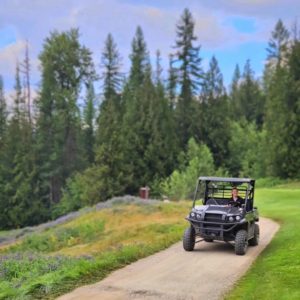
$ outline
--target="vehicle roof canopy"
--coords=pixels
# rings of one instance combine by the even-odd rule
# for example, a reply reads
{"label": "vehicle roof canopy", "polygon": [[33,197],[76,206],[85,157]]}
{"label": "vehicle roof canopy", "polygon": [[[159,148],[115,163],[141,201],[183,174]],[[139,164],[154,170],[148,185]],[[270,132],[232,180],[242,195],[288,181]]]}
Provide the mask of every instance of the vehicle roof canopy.
{"label": "vehicle roof canopy", "polygon": [[204,181],[224,182],[237,183],[235,184],[242,183],[252,183],[256,181],[254,179],[246,178],[239,178],[221,177],[205,177],[201,176],[200,178],[199,176],[199,180]]}

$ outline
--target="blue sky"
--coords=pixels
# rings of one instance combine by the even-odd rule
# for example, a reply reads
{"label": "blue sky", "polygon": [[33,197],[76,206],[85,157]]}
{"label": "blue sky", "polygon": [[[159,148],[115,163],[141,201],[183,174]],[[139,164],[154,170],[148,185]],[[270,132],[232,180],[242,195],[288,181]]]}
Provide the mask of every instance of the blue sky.
{"label": "blue sky", "polygon": [[214,54],[219,62],[226,86],[230,83],[235,65],[238,63],[242,69],[247,59],[251,59],[251,64],[258,78],[262,75],[266,53],[267,43],[272,29],[280,17],[289,29],[297,16],[295,12],[300,11],[300,1],[296,0],[193,0],[184,1],[180,0],[136,0],[50,0],[1,0],[0,21],[0,74],[4,77],[5,89],[9,93],[13,90],[16,62],[23,60],[26,40],[28,40],[32,65],[32,86],[37,91],[40,78],[38,56],[42,49],[43,41],[53,29],[66,30],[72,27],[79,27],[81,34],[81,41],[93,51],[96,65],[99,73],[99,61],[105,38],[109,32],[113,35],[123,57],[123,71],[128,71],[129,65],[130,44],[137,25],[141,25],[143,29],[150,53],[154,56],[156,50],[160,49],[163,58],[162,62],[166,71],[168,63],[168,54],[172,52],[175,39],[175,26],[184,8],[188,7],[192,12],[196,23],[195,32],[201,45],[201,52],[203,68],[207,68],[210,59]]}

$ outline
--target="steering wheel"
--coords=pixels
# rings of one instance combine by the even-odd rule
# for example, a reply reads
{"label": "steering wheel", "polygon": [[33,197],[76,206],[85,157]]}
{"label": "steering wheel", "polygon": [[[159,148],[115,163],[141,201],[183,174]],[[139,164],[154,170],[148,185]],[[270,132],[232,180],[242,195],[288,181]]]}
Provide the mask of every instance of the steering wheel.
{"label": "steering wheel", "polygon": [[233,201],[231,199],[231,202],[230,200],[228,204],[234,207],[241,207],[241,204],[239,202]]}

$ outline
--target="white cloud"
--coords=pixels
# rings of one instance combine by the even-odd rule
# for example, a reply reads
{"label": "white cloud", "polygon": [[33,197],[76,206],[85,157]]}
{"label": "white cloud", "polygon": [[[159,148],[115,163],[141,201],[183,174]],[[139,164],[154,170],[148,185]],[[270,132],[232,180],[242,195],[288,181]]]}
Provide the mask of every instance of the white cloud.
{"label": "white cloud", "polygon": [[[270,32],[279,16],[291,20],[295,11],[300,9],[300,1],[294,0],[200,0],[191,0],[187,1],[177,0],[166,0],[159,3],[155,1],[129,2],[118,0],[88,0],[84,1],[76,0],[53,0],[49,1],[33,0],[1,0],[0,21],[0,26],[13,26],[16,32],[17,42],[7,48],[0,50],[0,72],[9,82],[13,80],[16,61],[18,57],[22,60],[24,53],[24,40],[28,39],[31,45],[30,52],[32,64],[32,77],[34,86],[39,81],[38,62],[38,56],[41,51],[44,39],[49,36],[49,32],[55,29],[64,30],[74,27],[80,28],[82,42],[94,52],[95,62],[99,67],[100,55],[104,45],[104,40],[109,32],[113,34],[124,60],[124,68],[129,69],[128,56],[131,50],[131,42],[137,25],[142,25],[147,43],[153,57],[157,49],[161,50],[163,61],[167,66],[167,55],[174,50],[176,24],[184,8],[188,5],[196,21],[196,34],[203,50],[218,50],[237,46],[243,43],[253,41],[264,42],[268,39]],[[231,25],[224,22],[229,16],[245,16],[254,18],[257,30],[253,33],[240,33]],[[294,7],[289,10],[285,7]]]}
{"label": "white cloud", "polygon": [[12,44],[0,49],[0,74],[4,74],[8,73],[15,72],[17,62],[24,53],[25,49],[26,42],[24,40],[20,40],[13,44]]}

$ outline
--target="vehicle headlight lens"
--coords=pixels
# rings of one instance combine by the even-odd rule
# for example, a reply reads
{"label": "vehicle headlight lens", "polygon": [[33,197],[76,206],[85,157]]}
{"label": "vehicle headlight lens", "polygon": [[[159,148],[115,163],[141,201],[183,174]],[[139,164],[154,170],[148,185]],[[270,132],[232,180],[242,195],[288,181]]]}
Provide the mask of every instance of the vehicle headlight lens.
{"label": "vehicle headlight lens", "polygon": [[229,219],[230,222],[233,222],[234,221],[234,217],[230,216]]}
{"label": "vehicle headlight lens", "polygon": [[236,220],[238,221],[242,218],[240,216],[236,216]]}
{"label": "vehicle headlight lens", "polygon": [[195,217],[195,213],[192,212],[190,215],[192,216],[190,217]]}
{"label": "vehicle headlight lens", "polygon": [[201,215],[197,214],[197,219],[200,219],[201,217]]}

